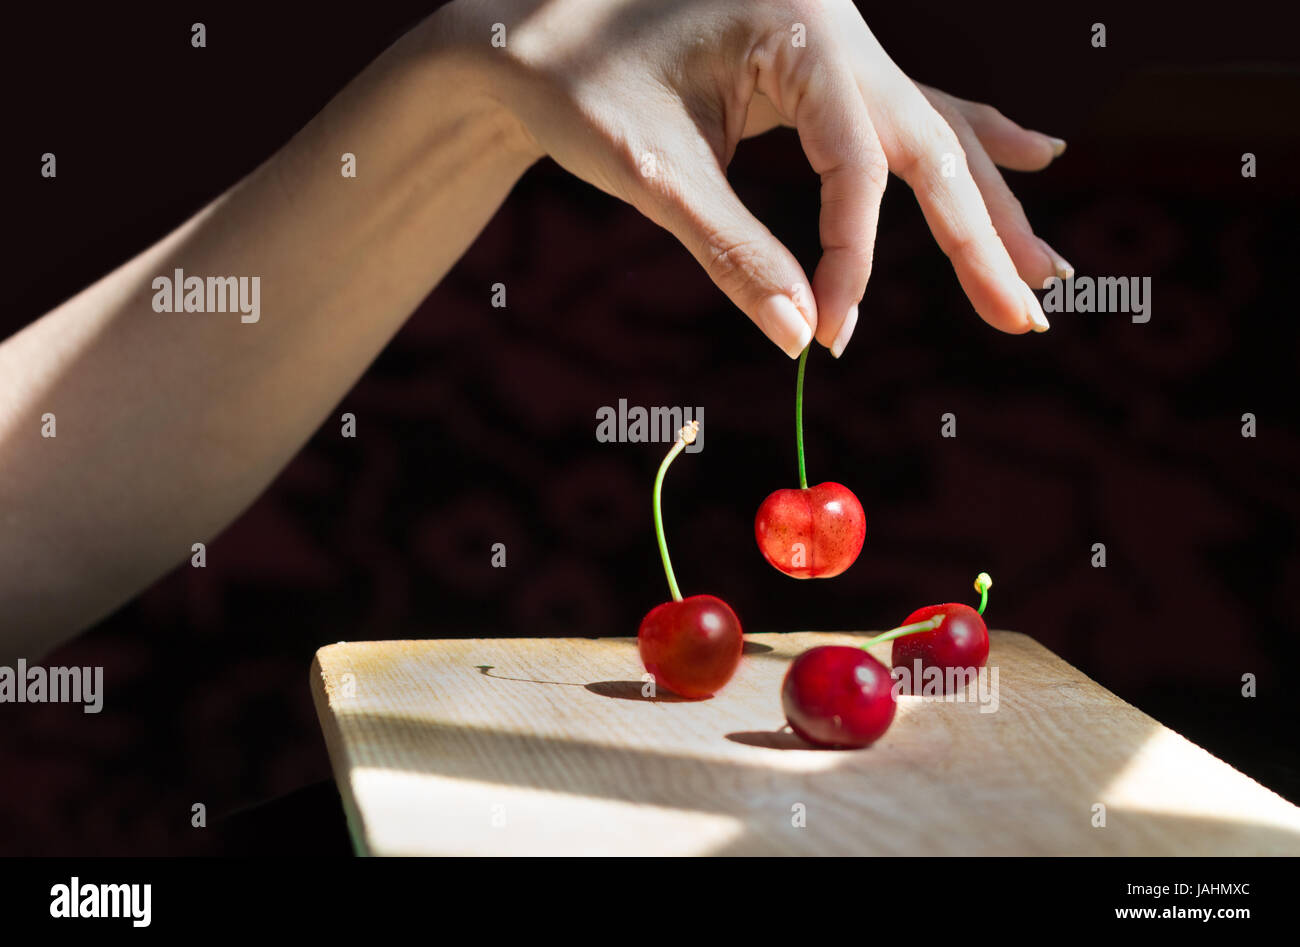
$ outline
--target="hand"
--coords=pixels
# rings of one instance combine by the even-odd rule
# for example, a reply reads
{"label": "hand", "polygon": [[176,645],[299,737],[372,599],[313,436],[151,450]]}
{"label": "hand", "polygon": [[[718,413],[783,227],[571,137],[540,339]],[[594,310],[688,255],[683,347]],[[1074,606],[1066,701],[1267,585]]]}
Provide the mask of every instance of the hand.
{"label": "hand", "polygon": [[[1029,286],[1071,271],[1068,264],[1035,235],[995,166],[1034,171],[1048,165],[1065,143],[1019,127],[990,108],[917,85],[888,58],[850,0],[499,0],[460,0],[458,14],[463,43],[483,65],[491,94],[516,118],[522,141],[585,180],[636,208],[679,238],[723,292],[792,358],[814,337],[839,357],[853,331],[870,272],[880,202],[890,170],[913,187],[936,241],[950,259],[966,294],[984,321],[1006,332],[1043,331],[1048,324]],[[740,140],[780,124],[796,127],[805,155],[821,179],[820,237],[824,253],[810,281],[791,253],[747,210],[728,184],[725,171]],[[494,22],[506,26],[505,48],[490,45]]]}

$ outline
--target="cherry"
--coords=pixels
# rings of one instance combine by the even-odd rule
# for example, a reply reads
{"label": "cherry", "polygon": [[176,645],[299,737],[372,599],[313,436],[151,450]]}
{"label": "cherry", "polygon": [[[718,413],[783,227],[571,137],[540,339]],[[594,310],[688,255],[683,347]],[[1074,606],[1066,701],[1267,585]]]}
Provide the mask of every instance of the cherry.
{"label": "cherry", "polygon": [[[882,736],[891,724],[896,711],[894,684],[890,670],[861,647],[837,646],[819,646],[798,655],[787,671],[782,688],[782,702],[788,723],[797,735],[818,746],[860,748],[870,745]],[[927,632],[938,627],[939,618],[895,628],[870,640],[866,646],[899,637]]]}
{"label": "cherry", "polygon": [[734,611],[722,600],[710,595],[695,595],[683,600],[673,572],[662,523],[661,500],[662,485],[667,469],[684,447],[696,439],[700,425],[697,420],[678,431],[678,437],[659,468],[653,490],[653,508],[656,533],[667,580],[673,600],[656,606],[643,618],[638,631],[638,647],[643,664],[656,683],[687,699],[709,698],[730,680],[740,663],[743,647],[742,627]]}
{"label": "cherry", "polygon": [[683,697],[693,699],[710,697],[731,679],[739,664],[744,646],[739,619],[726,603],[711,595],[695,595],[681,600],[662,603],[650,611],[641,622],[638,634],[639,650],[643,664],[658,684]]}
{"label": "cherry", "polygon": [[880,662],[860,648],[845,646],[819,646],[798,655],[787,672],[782,687],[782,704],[788,722],[796,734],[810,743],[830,747],[865,747],[876,741],[888,728],[897,712],[891,672]]}
{"label": "cherry", "polygon": [[767,561],[780,571],[795,578],[827,578],[839,575],[852,565],[863,546],[865,535],[865,514],[859,501],[849,489],[836,482],[825,482],[809,488],[786,488],[775,491],[764,500],[755,518],[755,534],[760,550]]}
{"label": "cherry", "polygon": [[755,536],[761,553],[772,566],[789,576],[800,579],[833,577],[842,573],[854,563],[862,548],[865,536],[865,513],[858,499],[848,488],[837,482],[825,482],[809,488],[806,475],[802,415],[804,376],[810,346],[800,355],[796,392],[796,435],[800,488],[779,489],[769,495],[760,506],[755,519]]}
{"label": "cherry", "polygon": [[[939,617],[942,623],[933,631],[900,638],[893,643],[891,663],[899,676],[902,693],[919,693],[924,685],[920,677],[927,668],[974,670],[986,665],[989,649],[988,631],[982,616],[992,582],[987,573],[981,573],[975,581],[975,589],[981,592],[981,602],[978,610],[957,602],[929,606],[916,610],[905,621],[911,623]],[[948,675],[944,674],[939,680],[946,682]]]}

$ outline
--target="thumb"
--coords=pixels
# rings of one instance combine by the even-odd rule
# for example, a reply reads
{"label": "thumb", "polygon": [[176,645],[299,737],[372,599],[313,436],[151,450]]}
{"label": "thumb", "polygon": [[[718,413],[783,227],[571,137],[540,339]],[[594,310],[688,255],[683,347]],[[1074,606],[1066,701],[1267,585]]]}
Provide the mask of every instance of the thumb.
{"label": "thumb", "polygon": [[791,358],[797,357],[810,342],[817,324],[816,302],[807,275],[789,250],[751,214],[732,189],[714,154],[704,147],[705,154],[686,158],[654,155],[640,163],[641,178],[632,202],[640,211],[672,233],[697,260],[720,290]]}

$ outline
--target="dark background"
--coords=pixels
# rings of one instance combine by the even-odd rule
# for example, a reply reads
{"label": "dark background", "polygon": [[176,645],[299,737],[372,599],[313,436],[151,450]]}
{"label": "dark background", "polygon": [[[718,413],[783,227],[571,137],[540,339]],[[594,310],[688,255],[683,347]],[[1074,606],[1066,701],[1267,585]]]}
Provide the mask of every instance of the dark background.
{"label": "dark background", "polygon": [[[682,589],[725,597],[750,631],[886,629],[924,603],[975,599],[969,583],[980,569],[994,575],[989,625],[1027,632],[1115,692],[1294,801],[1300,801],[1297,713],[1283,676],[1300,659],[1291,589],[1300,584],[1295,282],[1299,92],[1295,14],[1228,7],[1203,20],[1180,5],[1092,5],[1086,14],[1037,3],[882,6],[867,17],[884,46],[913,78],[997,107],[1024,124],[1069,139],[1068,152],[1041,175],[1007,174],[1037,228],[1083,275],[1152,276],[1153,318],[1057,314],[1046,336],[1006,337],[976,318],[904,184],[893,179],[882,212],[875,268],[855,337],[838,363],[818,347],[810,359],[806,413],[810,479],[846,482],[866,506],[869,533],[860,561],[836,582],[798,583],[771,572],[752,542],[752,515],[768,491],[795,483],[792,414],[794,366],[737,313],[668,234],[545,161],[528,174],[476,244],[266,494],[211,545],[205,571],[183,565],[45,664],[104,664],[106,703],[98,717],[71,706],[0,706],[0,854],[157,854],[257,850],[346,851],[306,676],[315,648],[342,639],[513,635],[634,635],[642,614],[667,596],[649,514],[649,491],[664,445],[597,443],[595,410],[616,403],[704,406],[706,450],[677,462],[666,492],[666,520]],[[154,241],[269,155],[386,45],[421,18],[429,4],[369,4],[346,13],[223,6],[201,12],[159,3],[76,11],[47,3],[8,10],[5,212],[11,243],[0,337],[16,330]],[[817,259],[817,185],[789,131],[742,144],[731,171],[736,190],[811,269]],[[360,436],[342,440],[337,415],[355,412]],[[192,803],[208,805],[211,829],[190,828]],[[507,283],[509,309],[489,307],[491,283]],[[38,177],[42,152],[57,153],[58,179]],[[208,49],[190,48],[189,25],[207,23]],[[489,546],[507,543],[509,568],[490,568]],[[940,439],[940,414],[956,413],[959,437]],[[1090,568],[1091,543],[1107,543],[1108,568]],[[1106,23],[1108,48],[1090,47],[1090,23]],[[1258,415],[1258,438],[1240,437],[1242,412]],[[1240,176],[1245,151],[1258,155],[1258,178]],[[1259,697],[1240,697],[1245,672],[1258,675]],[[311,785],[288,802],[225,817]]]}

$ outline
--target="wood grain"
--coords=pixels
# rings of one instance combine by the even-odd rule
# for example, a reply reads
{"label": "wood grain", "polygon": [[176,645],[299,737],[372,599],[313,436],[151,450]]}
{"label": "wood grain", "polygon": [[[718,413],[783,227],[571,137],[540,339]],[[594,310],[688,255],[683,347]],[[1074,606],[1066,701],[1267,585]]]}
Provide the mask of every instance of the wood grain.
{"label": "wood grain", "polygon": [[[989,666],[997,669],[997,704],[938,700],[904,696],[891,730],[873,747],[860,751],[812,750],[783,728],[779,684],[791,658],[814,645],[855,643],[866,635],[804,632],[747,636],[747,653],[734,681],[711,701],[645,700],[635,639],[479,639],[340,643],[319,650],[311,671],[313,693],[356,847],[360,853],[387,855],[776,855],[1193,855],[1300,854],[1300,810],[1104,689],[1024,634],[993,632]],[[1093,826],[1098,804],[1105,806],[1105,827]],[[888,661],[888,643],[875,654]]]}

